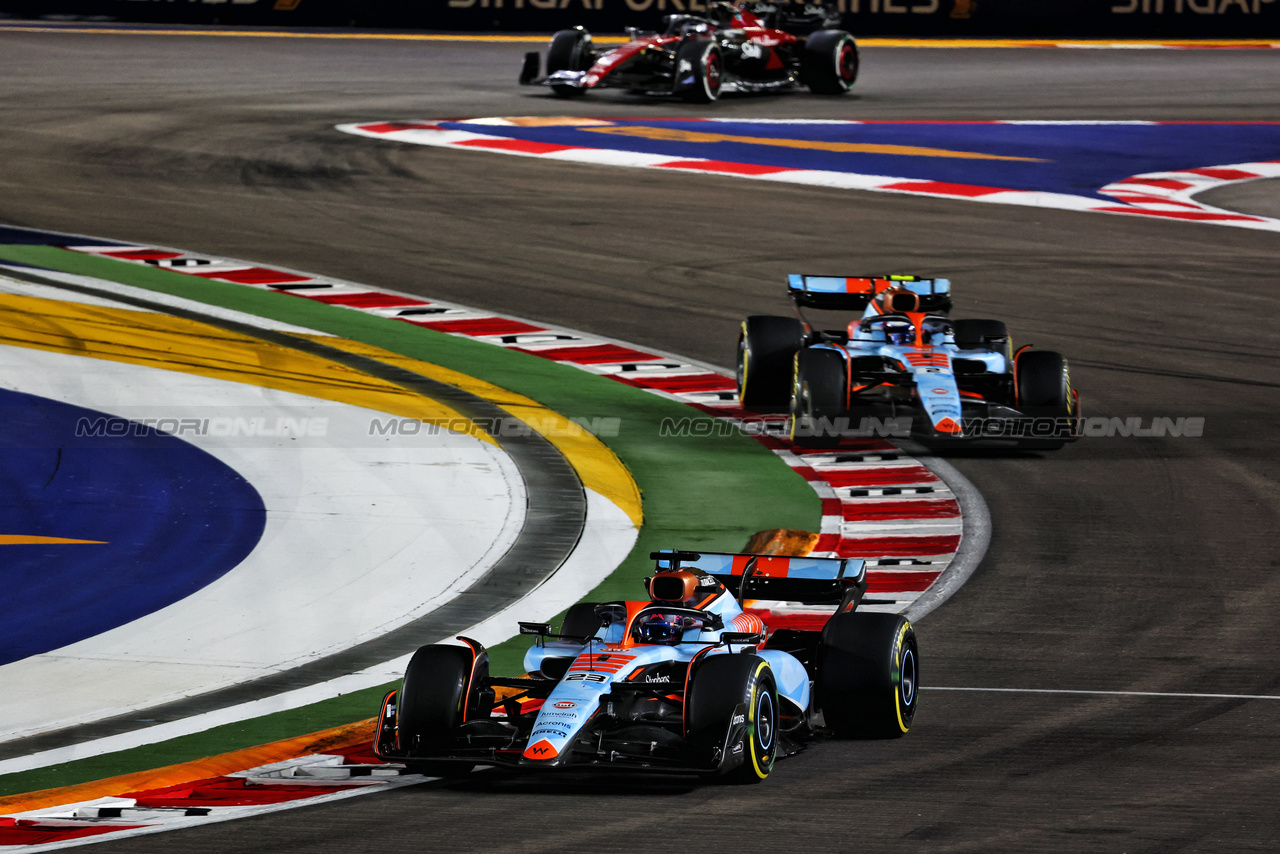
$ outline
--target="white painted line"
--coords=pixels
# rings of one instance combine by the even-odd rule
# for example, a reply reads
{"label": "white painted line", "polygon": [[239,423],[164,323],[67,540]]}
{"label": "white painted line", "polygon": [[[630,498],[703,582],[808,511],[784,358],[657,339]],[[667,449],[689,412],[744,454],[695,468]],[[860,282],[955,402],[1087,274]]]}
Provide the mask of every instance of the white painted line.
{"label": "white painted line", "polygon": [[903,613],[909,620],[916,622],[944,603],[962,587],[976,570],[985,556],[991,537],[991,517],[985,501],[979,491],[958,470],[941,458],[921,455],[919,461],[936,474],[948,487],[961,507],[962,517],[962,534],[960,544],[954,556],[942,573]]}
{"label": "white painted line", "polygon": [[160,369],[21,347],[8,347],[0,371],[1,386],[132,419],[227,417],[266,412],[266,418],[326,418],[327,434],[321,437],[184,436],[186,440],[229,465],[258,490],[267,510],[265,531],[252,552],[235,568],[190,596],[103,634],[0,667],[0,742],[34,735],[213,690],[298,666],[376,637],[436,609],[481,576],[507,551],[523,524],[527,499],[521,475],[507,455],[494,445],[444,430],[435,435],[373,440],[366,435],[376,411],[260,387]]}
{"label": "white painted line", "polygon": [[1122,691],[1062,689],[1008,688],[946,686],[935,686],[928,685],[920,687],[923,691],[1046,694],[1096,696],[1156,697],[1167,698],[1212,699],[1280,700],[1280,695],[1235,694],[1219,693]]}
{"label": "white painted line", "polygon": [[[514,604],[461,633],[490,646],[516,635],[516,619],[547,620],[564,610],[612,573],[633,547],[639,532],[620,508],[588,489],[588,513],[579,546],[555,574]],[[0,776],[157,743],[227,724],[301,707],[337,696],[400,680],[412,653],[351,674],[266,698],[143,729],[0,762]]]}

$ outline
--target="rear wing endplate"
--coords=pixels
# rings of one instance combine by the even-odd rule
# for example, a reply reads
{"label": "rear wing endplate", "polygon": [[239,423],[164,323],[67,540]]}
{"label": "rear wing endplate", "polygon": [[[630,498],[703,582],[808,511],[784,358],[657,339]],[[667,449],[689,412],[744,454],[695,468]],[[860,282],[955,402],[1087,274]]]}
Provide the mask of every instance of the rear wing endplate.
{"label": "rear wing endplate", "polygon": [[911,291],[920,297],[920,310],[925,312],[946,311],[951,307],[951,284],[949,279],[896,275],[877,277],[838,277],[791,274],[788,278],[788,290],[796,305],[823,310],[862,311],[877,294],[895,288]]}
{"label": "rear wing endplate", "polygon": [[859,595],[866,589],[866,566],[864,560],[847,558],[792,557],[725,553],[660,551],[652,554],[658,571],[685,568],[713,576],[740,599],[757,599],[798,602],[813,604],[838,604],[845,600],[851,589],[856,589]]}

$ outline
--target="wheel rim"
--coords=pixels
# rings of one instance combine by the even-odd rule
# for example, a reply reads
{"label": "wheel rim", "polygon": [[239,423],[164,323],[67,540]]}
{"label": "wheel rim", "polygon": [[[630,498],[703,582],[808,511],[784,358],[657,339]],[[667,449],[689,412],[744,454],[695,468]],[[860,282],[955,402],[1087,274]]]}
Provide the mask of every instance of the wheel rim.
{"label": "wheel rim", "polygon": [[717,96],[720,90],[722,73],[720,65],[719,53],[713,50],[707,50],[704,61],[704,79],[708,95],[713,98]]}
{"label": "wheel rim", "polygon": [[904,707],[908,709],[913,705],[916,694],[916,671],[914,651],[908,646],[904,652],[900,668],[900,694]]}
{"label": "wheel rim", "polygon": [[857,56],[853,45],[846,40],[841,42],[837,60],[838,72],[842,81],[847,85],[852,84],[856,76],[857,66]]}
{"label": "wheel rim", "polygon": [[749,351],[746,345],[745,339],[740,339],[738,349],[738,355],[736,377],[739,395],[741,397],[745,391],[745,382],[748,369]]}
{"label": "wheel rim", "polygon": [[774,723],[774,712],[772,694],[768,691],[763,691],[757,703],[756,719],[756,736],[763,754],[768,754],[772,747],[775,728]]}

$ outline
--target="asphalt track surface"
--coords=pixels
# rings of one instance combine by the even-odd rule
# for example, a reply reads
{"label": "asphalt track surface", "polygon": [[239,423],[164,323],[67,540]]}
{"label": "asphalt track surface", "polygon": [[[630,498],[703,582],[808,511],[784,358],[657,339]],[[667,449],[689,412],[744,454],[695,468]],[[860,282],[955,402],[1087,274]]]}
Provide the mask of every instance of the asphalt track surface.
{"label": "asphalt track surface", "polygon": [[[1004,851],[1265,851],[1280,845],[1280,700],[941,691],[928,686],[1280,695],[1280,558],[1273,542],[1280,506],[1276,422],[1280,244],[1275,235],[1228,228],[593,167],[383,143],[338,134],[333,124],[394,118],[563,114],[566,104],[513,85],[522,46],[0,33],[0,221],[253,259],[524,315],[727,364],[738,319],[746,313],[784,311],[783,274],[905,271],[953,277],[960,315],[1006,318],[1017,341],[1066,352],[1088,415],[1206,417],[1203,438],[1087,439],[1052,455],[954,458],[987,499],[995,527],[989,555],[967,586],[919,625],[926,689],[913,733],[898,742],[830,743],[781,763],[761,787],[688,786],[666,780],[516,779],[481,774],[464,784],[436,783],[268,817],[106,844],[101,851],[519,851],[677,849]],[[858,95],[836,100],[799,96],[726,99],[712,109],[722,116],[911,119],[1273,119],[1280,115],[1280,59],[1265,51],[915,50],[866,50]],[[579,115],[696,116],[694,107],[606,96],[572,103]],[[1261,184],[1240,205],[1276,210]]]}

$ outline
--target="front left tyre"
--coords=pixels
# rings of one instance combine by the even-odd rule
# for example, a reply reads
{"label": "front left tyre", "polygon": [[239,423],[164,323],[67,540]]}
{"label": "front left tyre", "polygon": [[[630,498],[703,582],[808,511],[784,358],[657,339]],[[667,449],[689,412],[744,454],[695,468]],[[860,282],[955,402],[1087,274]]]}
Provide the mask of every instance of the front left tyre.
{"label": "front left tyre", "polygon": [[[548,76],[558,71],[584,71],[590,68],[594,61],[591,44],[591,35],[584,29],[579,27],[574,29],[558,31],[554,34],[547,53],[547,72]],[[553,84],[551,88],[556,95],[563,97],[572,97],[584,94],[585,90],[579,87]]]}
{"label": "front left tyre", "polygon": [[778,749],[778,698],[775,678],[769,664],[758,656],[742,653],[709,656],[700,663],[691,678],[686,699],[685,724],[687,738],[711,755],[720,750],[720,767],[727,768],[723,779],[732,783],[758,783],[767,778],[776,760]]}
{"label": "front left tyre", "polygon": [[841,30],[820,30],[810,35],[806,40],[801,57],[801,72],[805,83],[815,94],[836,95],[843,94],[851,88],[856,80],[859,68],[859,57],[857,45],[852,35]]}

